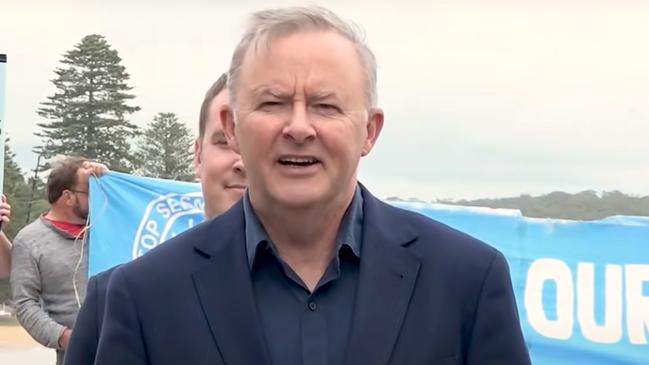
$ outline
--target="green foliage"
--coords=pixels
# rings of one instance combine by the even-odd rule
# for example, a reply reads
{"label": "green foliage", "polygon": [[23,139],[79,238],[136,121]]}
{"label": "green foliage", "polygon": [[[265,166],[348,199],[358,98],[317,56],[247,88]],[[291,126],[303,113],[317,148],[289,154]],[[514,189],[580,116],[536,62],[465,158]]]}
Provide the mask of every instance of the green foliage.
{"label": "green foliage", "polygon": [[142,175],[175,180],[194,181],[194,173],[192,167],[193,155],[192,150],[193,140],[191,132],[185,124],[179,121],[175,113],[158,113],[144,131],[138,144],[137,156],[139,163],[136,171]]}
{"label": "green foliage", "polygon": [[522,195],[518,197],[451,201],[441,201],[442,203],[467,206],[477,206],[497,208],[520,209],[523,215],[528,217],[568,219],[579,220],[594,220],[616,215],[649,216],[649,196],[643,197],[630,196],[618,191],[604,192],[599,196],[595,191],[589,190],[574,194],[570,194],[562,192],[554,192],[536,197],[528,195]]}
{"label": "green foliage", "polygon": [[45,158],[50,158],[59,154],[81,156],[103,162],[114,170],[130,172],[135,158],[130,150],[129,139],[137,135],[137,127],[125,118],[130,114],[140,109],[136,106],[128,106],[127,102],[134,99],[134,95],[127,93],[133,88],[126,84],[130,77],[126,71],[116,50],[112,49],[102,35],[87,35],[71,50],[65,53],[61,62],[64,66],[55,69],[56,78],[52,80],[57,91],[45,101],[37,111],[39,115],[48,121],[37,124],[42,130],[35,135],[43,138],[44,144],[38,148],[43,149]]}
{"label": "green foliage", "polygon": [[28,223],[33,220],[41,213],[47,209],[48,205],[44,193],[44,187],[42,181],[38,180],[32,198],[32,191],[31,178],[29,185],[25,180],[23,173],[15,161],[15,155],[12,151],[8,139],[5,148],[4,176],[5,177],[3,190],[12,208],[11,221],[8,225],[1,227],[9,239],[13,239],[18,231]]}

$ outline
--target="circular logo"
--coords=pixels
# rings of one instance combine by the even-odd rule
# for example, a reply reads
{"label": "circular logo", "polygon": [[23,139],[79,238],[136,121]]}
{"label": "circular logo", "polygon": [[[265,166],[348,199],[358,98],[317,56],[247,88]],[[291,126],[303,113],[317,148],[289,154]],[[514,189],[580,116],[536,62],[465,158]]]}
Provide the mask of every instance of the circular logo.
{"label": "circular logo", "polygon": [[141,221],[136,232],[132,247],[132,258],[134,259],[141,256],[161,243],[190,228],[204,220],[204,200],[201,192],[192,192],[184,194],[172,193],[161,196],[148,203]]}

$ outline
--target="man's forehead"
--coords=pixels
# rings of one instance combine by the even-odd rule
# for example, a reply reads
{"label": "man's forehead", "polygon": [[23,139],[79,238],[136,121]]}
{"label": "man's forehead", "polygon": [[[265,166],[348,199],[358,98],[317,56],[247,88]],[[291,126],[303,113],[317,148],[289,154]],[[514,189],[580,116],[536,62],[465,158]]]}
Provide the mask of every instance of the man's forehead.
{"label": "man's forehead", "polygon": [[[309,96],[321,98],[334,95],[347,93],[351,83],[363,85],[364,74],[359,56],[352,42],[334,31],[317,31],[292,34],[278,37],[270,41],[267,47],[250,47],[241,66],[240,90],[254,97],[266,95],[285,96],[297,92],[302,93],[307,92]],[[298,43],[283,43],[297,41]]]}
{"label": "man's forehead", "polygon": [[212,100],[210,103],[210,109],[214,110],[216,112],[225,104],[227,104],[228,100],[228,93],[226,88],[225,88],[219,92]]}
{"label": "man's forehead", "polygon": [[76,183],[79,183],[84,184],[87,182],[92,170],[91,168],[84,164],[84,166],[82,166],[77,169],[76,176],[77,176]]}
{"label": "man's forehead", "polygon": [[208,114],[206,119],[205,134],[209,138],[216,130],[222,130],[220,119],[220,112],[223,106],[228,103],[228,96],[227,89],[224,89],[214,97],[210,103],[208,110]]}
{"label": "man's forehead", "polygon": [[[272,82],[253,86],[250,91],[251,91],[252,95],[257,97],[272,96],[281,98],[286,97],[294,96],[297,91],[294,84],[293,85],[279,81],[277,82]],[[322,83],[306,83],[303,90],[307,95],[309,97],[320,99],[335,97],[338,95],[337,89],[328,85],[322,85]]]}
{"label": "man's forehead", "polygon": [[303,29],[290,32],[277,34],[270,36],[262,37],[251,43],[245,51],[244,60],[259,57],[271,56],[276,49],[276,46],[281,44],[289,49],[293,54],[300,55],[300,51],[294,48],[294,43],[284,43],[293,41],[304,42],[308,37],[307,44],[326,47],[332,41],[339,45],[343,45],[355,50],[354,42],[336,30],[330,29]]}

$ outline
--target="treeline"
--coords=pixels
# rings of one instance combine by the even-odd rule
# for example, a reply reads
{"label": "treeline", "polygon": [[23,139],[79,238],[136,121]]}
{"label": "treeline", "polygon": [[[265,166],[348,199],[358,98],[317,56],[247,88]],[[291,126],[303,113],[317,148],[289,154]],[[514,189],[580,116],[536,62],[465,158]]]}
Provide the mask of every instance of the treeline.
{"label": "treeline", "polygon": [[[627,195],[619,191],[612,191],[599,193],[589,190],[574,194],[562,192],[554,192],[539,196],[522,195],[518,197],[480,199],[472,200],[439,200],[432,202],[452,205],[515,209],[520,210],[524,216],[540,218],[554,218],[578,220],[595,220],[616,215],[649,216],[649,195],[644,197]],[[390,200],[403,200],[393,196]],[[421,201],[417,199],[409,199],[406,201]]]}

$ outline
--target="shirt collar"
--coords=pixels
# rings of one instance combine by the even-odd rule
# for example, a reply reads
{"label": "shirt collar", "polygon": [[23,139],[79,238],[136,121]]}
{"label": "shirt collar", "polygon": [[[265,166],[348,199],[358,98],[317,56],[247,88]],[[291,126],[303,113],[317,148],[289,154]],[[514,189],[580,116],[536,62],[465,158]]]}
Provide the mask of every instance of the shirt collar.
{"label": "shirt collar", "polygon": [[[336,241],[336,252],[344,245],[349,246],[354,254],[360,259],[362,238],[363,210],[363,199],[360,187],[361,186],[357,185],[351,202],[346,211],[338,230]],[[243,204],[245,227],[245,235],[247,256],[250,270],[252,269],[257,250],[260,244],[265,243],[272,245],[270,238],[258,218],[250,202],[248,191],[246,190],[243,199]]]}

